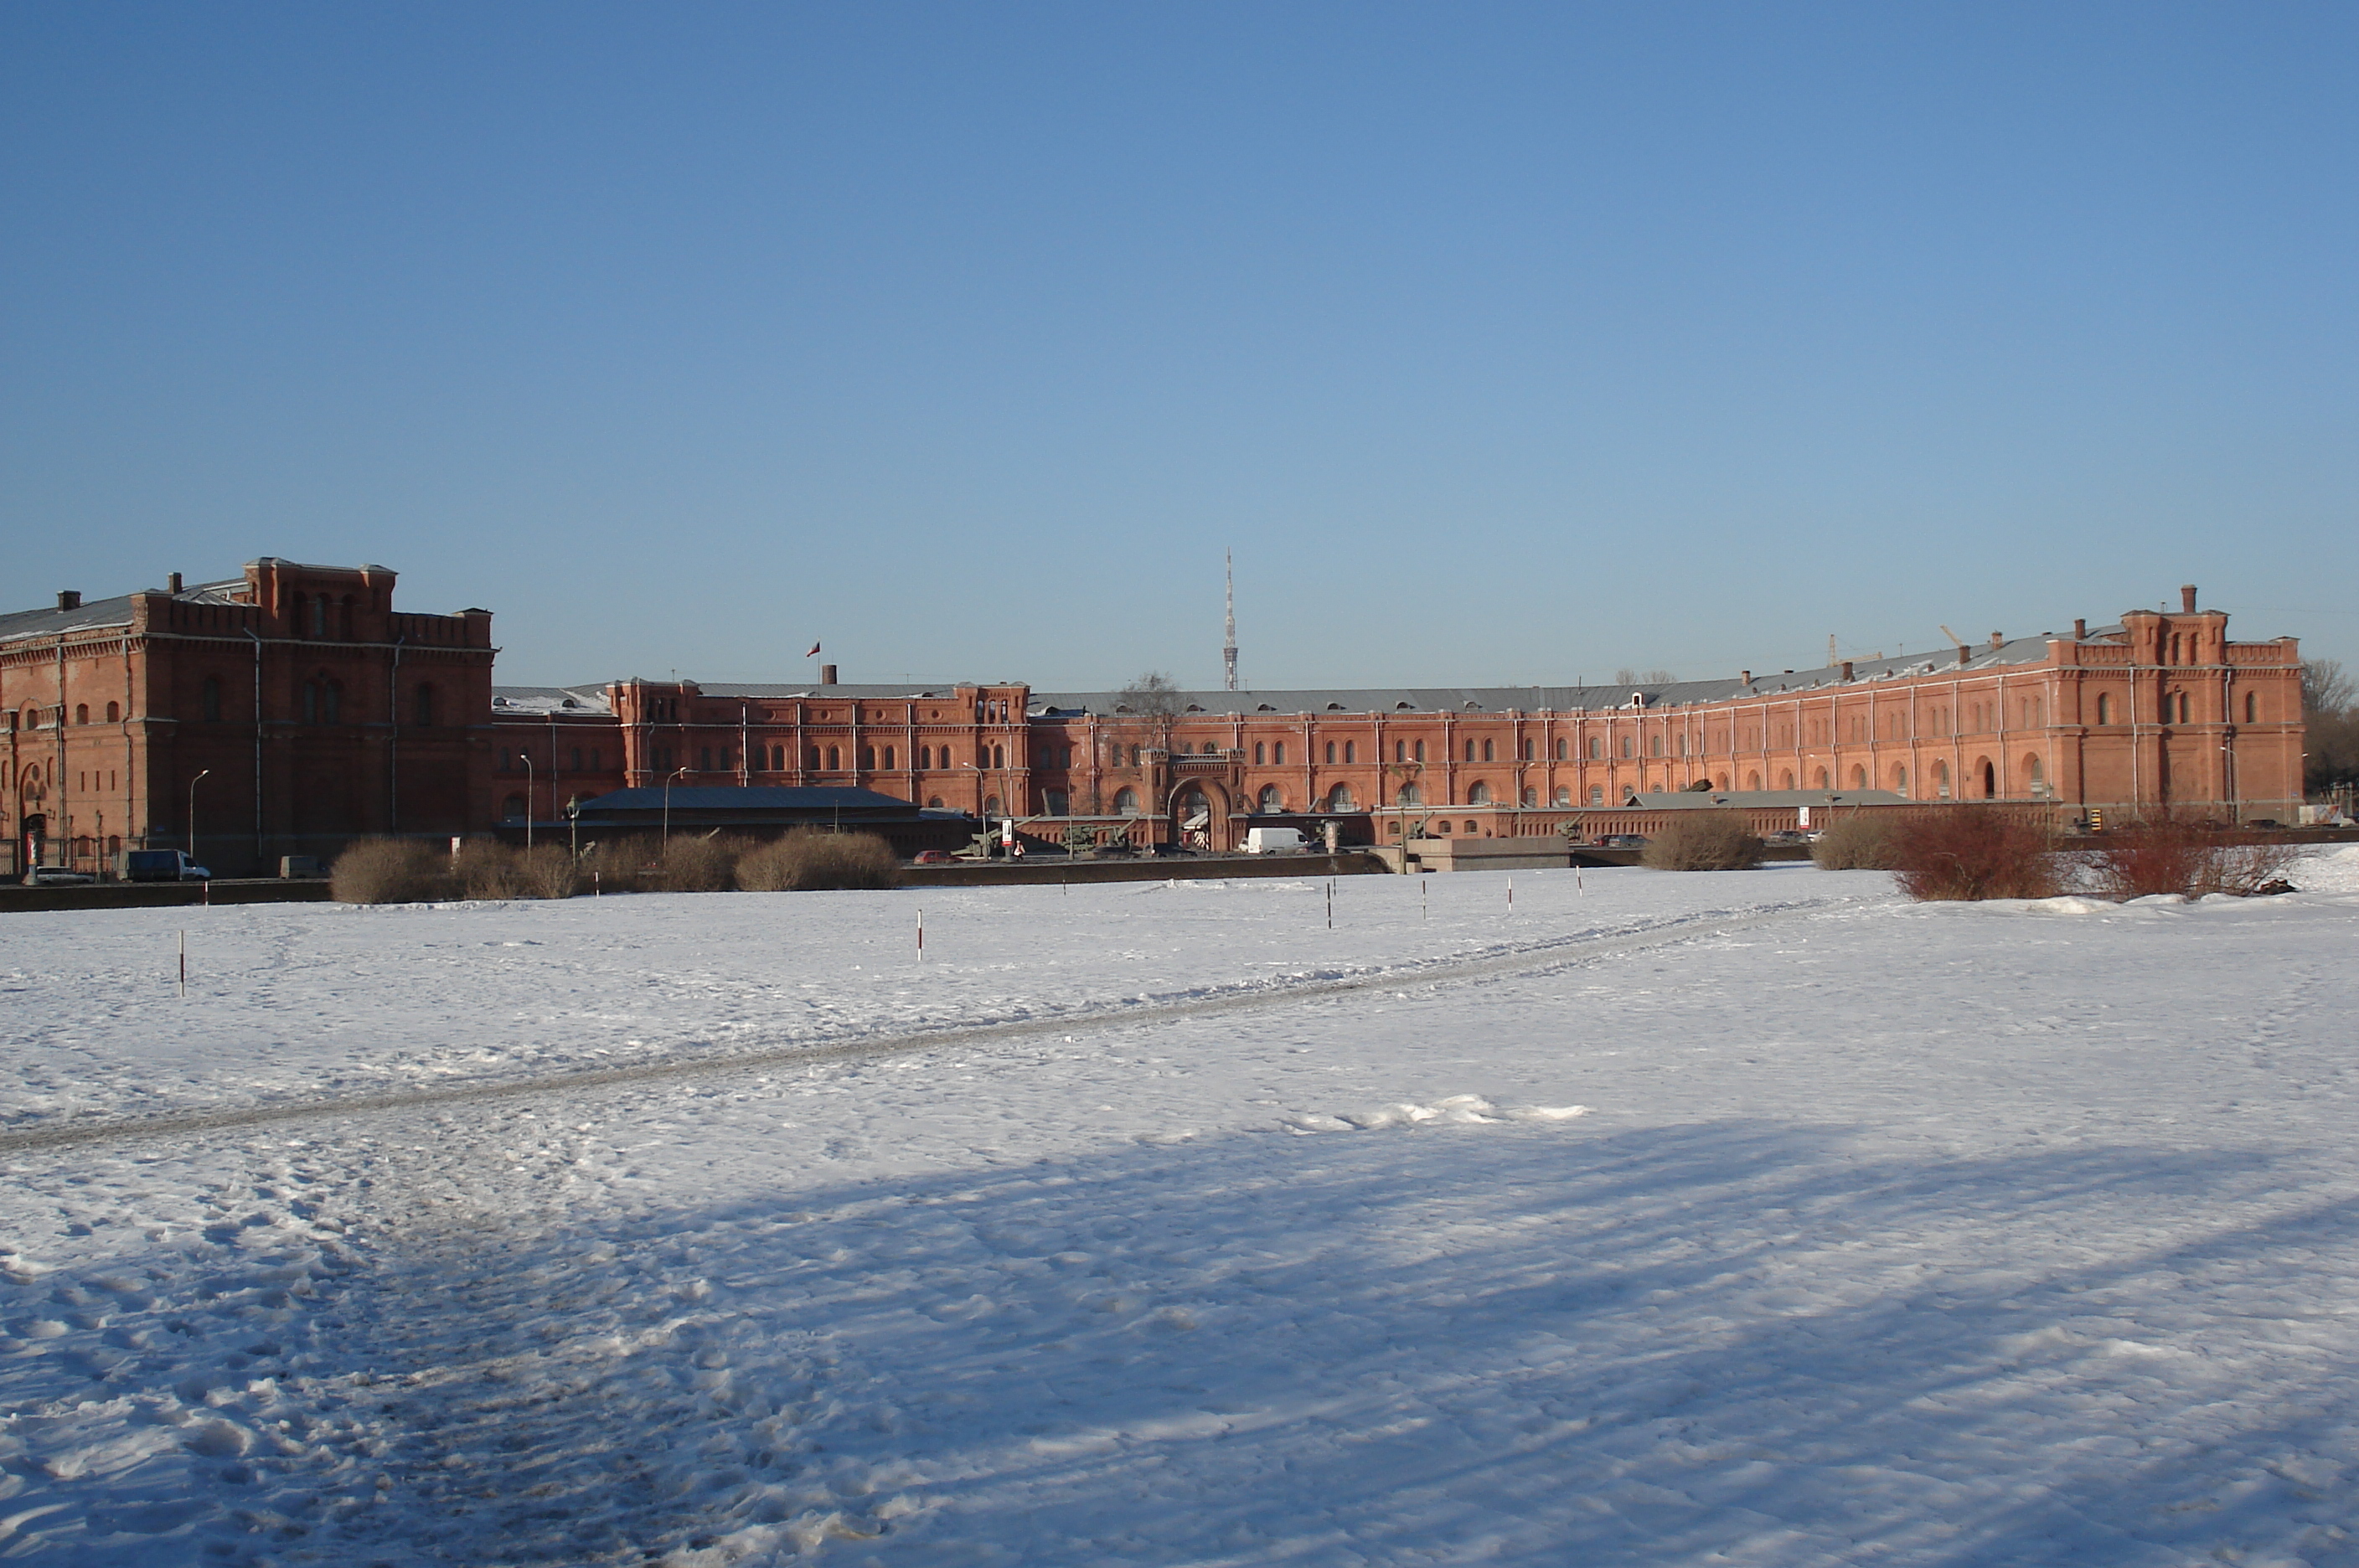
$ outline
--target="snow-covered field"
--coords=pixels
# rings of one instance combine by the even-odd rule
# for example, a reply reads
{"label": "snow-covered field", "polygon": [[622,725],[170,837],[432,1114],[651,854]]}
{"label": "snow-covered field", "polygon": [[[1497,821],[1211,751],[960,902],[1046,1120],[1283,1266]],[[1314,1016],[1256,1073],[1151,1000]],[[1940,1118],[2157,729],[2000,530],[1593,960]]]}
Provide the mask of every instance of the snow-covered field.
{"label": "snow-covered field", "polygon": [[84,1564],[1116,1563],[2359,1563],[2359,849],[2309,863],[2278,899],[1909,906],[1876,874],[1589,872],[1499,875],[1343,880],[1311,881],[633,898],[387,910],[290,905],[0,918],[0,1560]]}

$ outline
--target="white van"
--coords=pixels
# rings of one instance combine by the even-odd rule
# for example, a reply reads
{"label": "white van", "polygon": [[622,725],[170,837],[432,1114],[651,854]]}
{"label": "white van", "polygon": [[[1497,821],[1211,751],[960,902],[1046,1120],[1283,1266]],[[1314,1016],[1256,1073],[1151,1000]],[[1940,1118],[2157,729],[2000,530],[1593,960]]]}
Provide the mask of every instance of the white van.
{"label": "white van", "polygon": [[1245,854],[1269,854],[1299,853],[1308,848],[1308,841],[1300,830],[1289,827],[1254,827],[1247,830],[1244,845]]}

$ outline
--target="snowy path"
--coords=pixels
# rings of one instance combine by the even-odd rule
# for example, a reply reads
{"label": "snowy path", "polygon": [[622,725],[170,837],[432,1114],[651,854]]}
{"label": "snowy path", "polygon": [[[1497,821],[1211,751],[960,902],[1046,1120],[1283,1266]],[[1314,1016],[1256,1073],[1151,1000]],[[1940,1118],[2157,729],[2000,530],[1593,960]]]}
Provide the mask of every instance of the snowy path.
{"label": "snowy path", "polygon": [[1138,1027],[1180,1018],[1234,1013],[1397,985],[1467,980],[1516,972],[1547,973],[1653,947],[1743,932],[1845,902],[1832,898],[1796,898],[1743,910],[1712,909],[1619,929],[1491,946],[1462,955],[1384,966],[1345,977],[1290,975],[1170,996],[1145,996],[1053,1009],[1022,1020],[891,1033],[853,1029],[767,1047],[741,1040],[729,1050],[611,1068],[561,1068],[516,1075],[495,1073],[405,1091],[289,1100],[277,1096],[248,1107],[178,1113],[152,1110],[127,1118],[85,1114],[64,1120],[43,1118],[0,1132],[0,1155],[234,1129],[389,1110],[477,1105],[525,1095],[573,1093],[625,1083],[710,1077],[762,1069],[962,1048],[1075,1030]]}
{"label": "snowy path", "polygon": [[[0,1560],[86,1563],[2359,1563],[2359,1148],[2354,1148],[2359,865],[2292,898],[2193,905],[1905,907],[1869,876],[1603,877],[1519,878],[1512,918],[1490,876],[1387,884],[1307,930],[1313,896],[1212,889],[1087,909],[1048,889],[1010,890],[970,920],[929,907],[929,974],[876,973],[907,905],[846,898],[789,933],[760,900],[666,899],[432,912],[280,931],[244,914],[207,935],[228,974],[171,1029],[166,1003],[124,996],[68,1014],[48,975],[136,972],[166,924],[0,935],[22,1118],[309,1097],[375,1062],[364,1083],[546,1069],[625,1039],[632,1065],[742,1046],[761,1029],[887,1034],[973,1012],[1005,1019],[1263,979],[1352,975],[1812,898],[1835,900],[1752,929],[1489,973],[1401,973],[1361,988],[858,1060],[809,1061],[184,1138],[6,1154],[0,1354]],[[600,1024],[517,1047],[533,992],[559,986]],[[810,984],[815,1006],[788,1019],[768,1006]]]}

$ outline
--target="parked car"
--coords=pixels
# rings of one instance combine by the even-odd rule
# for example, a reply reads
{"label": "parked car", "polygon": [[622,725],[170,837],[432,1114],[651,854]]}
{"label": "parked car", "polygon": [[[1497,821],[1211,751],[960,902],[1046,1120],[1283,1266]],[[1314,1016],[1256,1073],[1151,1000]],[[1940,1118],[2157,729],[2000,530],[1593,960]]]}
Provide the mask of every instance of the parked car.
{"label": "parked car", "polygon": [[184,852],[175,849],[140,849],[122,852],[121,874],[127,882],[176,882],[210,880],[212,875],[208,868],[196,863]]}
{"label": "parked car", "polygon": [[91,874],[60,866],[38,866],[31,869],[22,879],[24,885],[32,887],[53,886],[76,886],[92,884],[97,879]]}
{"label": "parked car", "polygon": [[954,864],[955,858],[951,853],[939,849],[930,849],[919,853],[914,858],[913,864],[922,866]]}

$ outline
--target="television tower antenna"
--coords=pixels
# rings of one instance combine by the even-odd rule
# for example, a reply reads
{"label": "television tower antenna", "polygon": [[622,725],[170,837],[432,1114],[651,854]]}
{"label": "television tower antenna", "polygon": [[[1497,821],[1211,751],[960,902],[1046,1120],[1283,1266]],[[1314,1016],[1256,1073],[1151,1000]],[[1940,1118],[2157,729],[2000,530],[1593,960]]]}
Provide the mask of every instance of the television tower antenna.
{"label": "television tower antenna", "polygon": [[1232,553],[1224,550],[1224,569],[1226,579],[1226,600],[1225,637],[1223,653],[1226,690],[1233,692],[1238,690],[1237,652],[1234,594],[1234,569]]}

